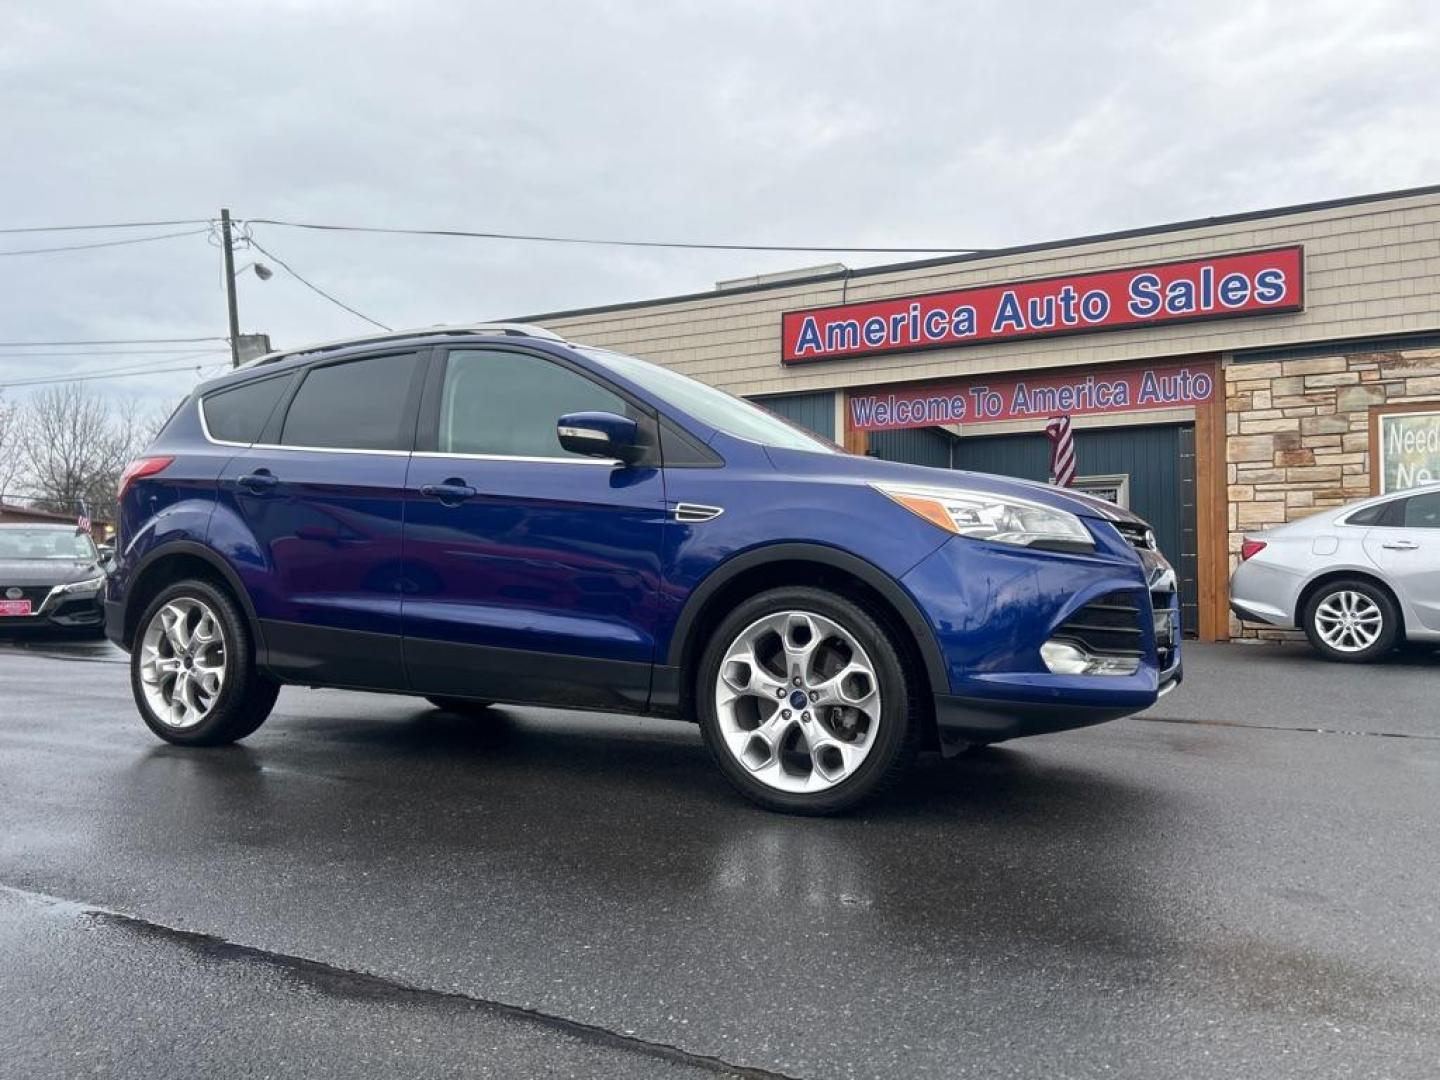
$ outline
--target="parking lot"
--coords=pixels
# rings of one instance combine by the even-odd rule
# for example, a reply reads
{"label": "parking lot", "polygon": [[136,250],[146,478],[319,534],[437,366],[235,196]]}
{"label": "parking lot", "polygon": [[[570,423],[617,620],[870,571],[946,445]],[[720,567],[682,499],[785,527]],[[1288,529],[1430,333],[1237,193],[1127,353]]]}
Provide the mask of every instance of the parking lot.
{"label": "parking lot", "polygon": [[1369,669],[1320,664],[1296,647],[1191,646],[1185,685],[1145,715],[1097,728],[1004,745],[972,758],[925,761],[909,788],[845,819],[813,820],[770,815],[739,800],[711,767],[693,727],[622,717],[497,708],[489,720],[461,720],[415,699],[287,689],[267,726],[239,747],[199,751],[166,747],[143,729],[129,697],[123,654],[103,643],[0,641],[0,1075],[247,1075],[372,1076],[594,1075],[1422,1077],[1440,1060],[1440,712],[1435,706],[1440,657],[1409,655]]}

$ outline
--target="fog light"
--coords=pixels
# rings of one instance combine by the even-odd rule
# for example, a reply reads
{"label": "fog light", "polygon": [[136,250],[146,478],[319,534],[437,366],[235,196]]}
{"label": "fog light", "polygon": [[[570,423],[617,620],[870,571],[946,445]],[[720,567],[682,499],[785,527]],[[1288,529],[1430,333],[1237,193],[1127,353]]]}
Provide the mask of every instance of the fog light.
{"label": "fog light", "polygon": [[1049,640],[1040,649],[1041,656],[1051,673],[1071,675],[1108,675],[1115,676],[1132,675],[1139,669],[1139,657],[1095,656],[1072,642],[1057,640]]}

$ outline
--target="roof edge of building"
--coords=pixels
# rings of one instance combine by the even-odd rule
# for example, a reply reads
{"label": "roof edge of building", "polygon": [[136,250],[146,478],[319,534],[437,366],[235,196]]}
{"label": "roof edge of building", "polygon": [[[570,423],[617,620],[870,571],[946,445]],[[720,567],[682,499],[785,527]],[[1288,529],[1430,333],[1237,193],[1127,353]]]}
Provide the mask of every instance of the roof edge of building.
{"label": "roof edge of building", "polygon": [[869,267],[716,290],[709,290],[547,312],[516,317],[508,321],[544,324],[544,320],[577,317],[770,291],[799,285],[816,284],[940,266],[977,262],[1033,252],[1045,251],[1266,219],[1290,216],[1338,208],[1440,194],[1440,184],[1436,184],[1209,217],[960,254],[883,264]]}

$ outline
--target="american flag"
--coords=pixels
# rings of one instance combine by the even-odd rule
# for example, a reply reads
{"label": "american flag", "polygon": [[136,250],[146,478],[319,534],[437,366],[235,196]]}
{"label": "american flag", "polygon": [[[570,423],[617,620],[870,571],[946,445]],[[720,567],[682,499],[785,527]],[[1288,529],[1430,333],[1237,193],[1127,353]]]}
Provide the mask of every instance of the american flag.
{"label": "american flag", "polygon": [[1045,428],[1045,433],[1052,443],[1051,464],[1051,483],[1060,486],[1072,486],[1076,471],[1074,444],[1069,416],[1066,414],[1050,419]]}
{"label": "american flag", "polygon": [[92,523],[84,499],[77,499],[76,505],[77,519],[76,529],[78,533],[84,533],[88,534],[92,532]]}

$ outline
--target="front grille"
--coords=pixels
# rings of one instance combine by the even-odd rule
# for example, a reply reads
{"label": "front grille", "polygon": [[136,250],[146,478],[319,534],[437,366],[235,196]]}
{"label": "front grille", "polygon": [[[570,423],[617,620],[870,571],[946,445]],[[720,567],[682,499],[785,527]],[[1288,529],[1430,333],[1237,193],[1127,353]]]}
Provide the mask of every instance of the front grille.
{"label": "front grille", "polygon": [[1155,591],[1149,594],[1154,615],[1154,625],[1157,653],[1157,664],[1160,671],[1164,672],[1174,665],[1177,647],[1180,637],[1179,614],[1176,605],[1176,594],[1171,591]]}
{"label": "front grille", "polygon": [[1138,549],[1151,550],[1157,549],[1153,531],[1142,522],[1117,521],[1112,523],[1125,540]]}
{"label": "front grille", "polygon": [[19,595],[11,595],[14,587],[0,584],[0,599],[16,600],[25,599],[30,600],[32,611],[36,610],[50,593],[50,586],[19,586]]}
{"label": "front grille", "polygon": [[1142,615],[1140,594],[1125,592],[1114,592],[1100,597],[1079,609],[1056,630],[1054,638],[1073,641],[1094,655],[1125,656],[1142,656]]}

